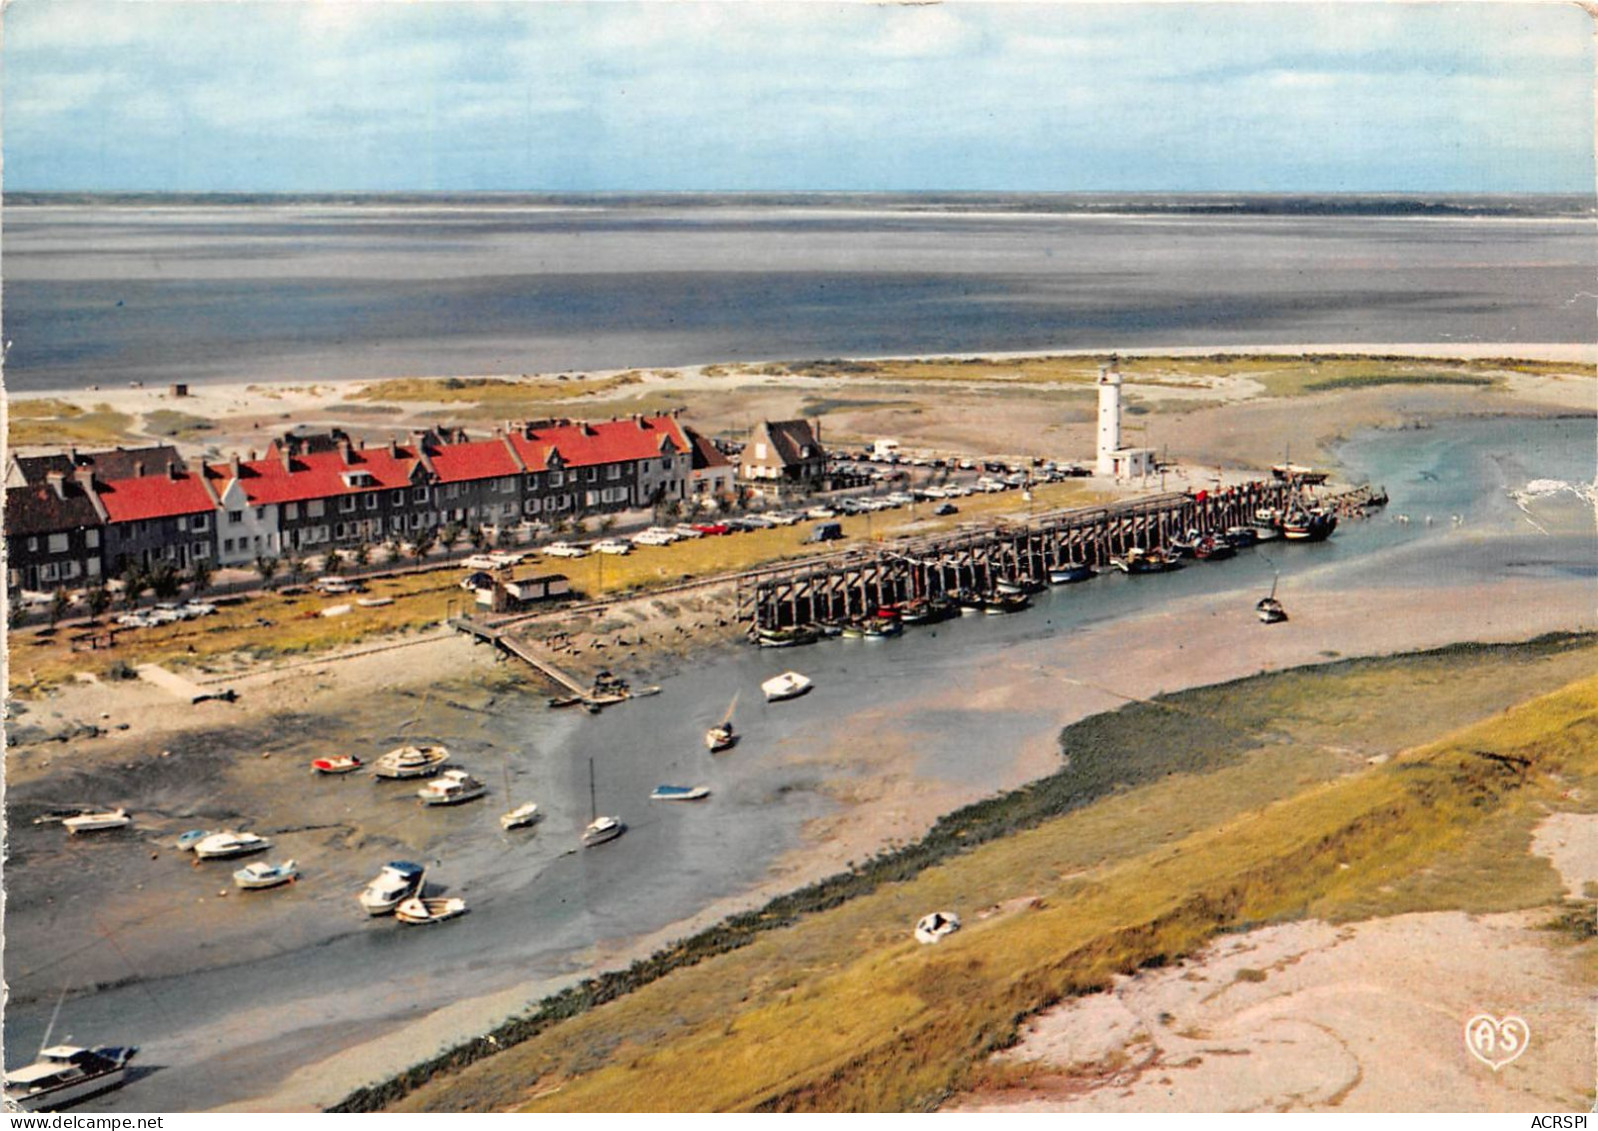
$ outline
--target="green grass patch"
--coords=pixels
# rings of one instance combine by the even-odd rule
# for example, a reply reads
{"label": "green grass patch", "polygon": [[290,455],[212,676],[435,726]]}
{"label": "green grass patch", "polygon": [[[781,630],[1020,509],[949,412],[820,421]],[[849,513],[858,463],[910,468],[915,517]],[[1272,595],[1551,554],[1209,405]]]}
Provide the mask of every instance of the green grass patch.
{"label": "green grass patch", "polygon": [[58,399],[16,399],[8,405],[7,433],[9,443],[14,446],[110,445],[131,439],[132,416],[113,410],[109,404],[97,404],[91,411]]}
{"label": "green grass patch", "polygon": [[354,394],[357,400],[373,402],[419,402],[475,405],[481,408],[492,406],[502,409],[548,401],[557,401],[608,393],[642,381],[643,377],[635,372],[603,378],[569,377],[522,379],[482,377],[470,378],[399,378],[372,382]]}
{"label": "green grass patch", "polygon": [[148,434],[164,438],[195,439],[216,428],[213,420],[169,409],[161,409],[144,413],[144,428]]}

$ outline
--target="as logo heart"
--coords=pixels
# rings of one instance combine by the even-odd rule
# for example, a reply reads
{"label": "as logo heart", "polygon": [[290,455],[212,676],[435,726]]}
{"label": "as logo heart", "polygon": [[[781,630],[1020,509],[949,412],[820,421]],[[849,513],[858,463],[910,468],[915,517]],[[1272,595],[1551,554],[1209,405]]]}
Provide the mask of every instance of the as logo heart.
{"label": "as logo heart", "polygon": [[1529,1043],[1531,1035],[1528,1023],[1516,1016],[1507,1016],[1501,1020],[1483,1012],[1473,1017],[1465,1025],[1464,1036],[1467,1049],[1495,1072],[1521,1055]]}

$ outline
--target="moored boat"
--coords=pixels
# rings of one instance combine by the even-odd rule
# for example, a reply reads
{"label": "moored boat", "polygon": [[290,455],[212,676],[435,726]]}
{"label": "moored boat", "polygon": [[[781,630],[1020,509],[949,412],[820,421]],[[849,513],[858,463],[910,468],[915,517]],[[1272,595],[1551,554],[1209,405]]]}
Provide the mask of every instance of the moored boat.
{"label": "moored boat", "polygon": [[1296,511],[1291,513],[1283,520],[1282,527],[1283,536],[1288,540],[1301,541],[1317,541],[1326,540],[1335,529],[1337,524],[1337,515],[1326,509],[1317,509],[1312,511]]}
{"label": "moored boat", "polygon": [[538,805],[532,802],[528,802],[502,815],[499,819],[502,829],[509,830],[529,826],[537,822],[540,818]]}
{"label": "moored boat", "polygon": [[725,714],[718,724],[707,729],[705,736],[706,748],[712,753],[728,749],[737,743],[739,737],[732,722],[738,699],[736,692]]}
{"label": "moored boat", "polygon": [[801,674],[793,671],[789,671],[762,682],[761,688],[768,702],[774,702],[798,697],[808,693],[813,687],[812,681]]}
{"label": "moored boat", "polygon": [[180,834],[175,841],[175,847],[180,851],[192,851],[199,842],[215,834],[216,830],[206,829],[193,829]]}
{"label": "moored boat", "polygon": [[1211,536],[1204,536],[1195,547],[1195,557],[1203,561],[1221,561],[1235,556],[1236,550],[1228,541]]}
{"label": "moored boat", "polygon": [[350,773],[361,768],[364,763],[358,756],[351,754],[346,754],[314,759],[311,763],[311,767],[314,772],[324,775],[338,775]]}
{"label": "moored boat", "polygon": [[879,616],[868,620],[863,626],[862,630],[864,638],[868,640],[879,640],[902,634],[903,626],[900,620],[896,618],[884,618]]}
{"label": "moored boat", "polygon": [[120,1086],[125,1082],[128,1063],[138,1051],[136,1046],[96,1046],[87,1048],[63,1044],[41,1049],[38,1061],[5,1074],[4,1097],[7,1109],[31,1112],[57,1110]]}
{"label": "moored boat", "polygon": [[233,879],[236,886],[245,890],[263,890],[283,885],[295,881],[299,874],[296,862],[291,859],[275,865],[264,862],[254,862],[234,872]]}
{"label": "moored boat", "polygon": [[1084,581],[1096,576],[1096,570],[1084,561],[1063,564],[1048,571],[1048,579],[1051,584],[1066,584]]}
{"label": "moored boat", "polygon": [[443,768],[448,762],[450,755],[447,749],[440,745],[416,746],[408,745],[396,748],[379,757],[373,764],[373,774],[378,778],[403,779],[430,776]]}
{"label": "moored boat", "polygon": [[1180,561],[1160,550],[1152,550],[1139,547],[1130,547],[1123,556],[1112,557],[1111,562],[1118,569],[1125,573],[1134,575],[1164,572],[1181,568]]}
{"label": "moored boat", "polygon": [[969,589],[955,590],[951,595],[958,608],[959,612],[962,616],[982,613],[986,602],[981,594]]}
{"label": "moored boat", "polygon": [[1030,598],[1025,593],[995,592],[985,597],[983,610],[984,614],[1006,614],[1021,611],[1030,606]]}
{"label": "moored boat", "polygon": [[583,847],[593,847],[617,838],[625,831],[625,826],[616,816],[597,816],[584,828],[580,840]]}
{"label": "moored boat", "polygon": [[815,630],[805,626],[794,626],[789,628],[771,629],[763,628],[757,629],[757,644],[764,648],[782,648],[814,643],[820,636]]}
{"label": "moored boat", "polygon": [[62,823],[71,834],[126,827],[132,823],[132,818],[122,807],[112,810],[92,811],[63,819]]}
{"label": "moored boat", "polygon": [[402,923],[414,925],[439,923],[459,916],[466,912],[465,900],[459,897],[445,897],[425,898],[413,896],[399,903],[394,912],[396,919]]}
{"label": "moored boat", "polygon": [[487,793],[487,786],[463,770],[451,769],[425,784],[416,794],[424,806],[445,806],[459,804],[482,797]]}
{"label": "moored boat", "polygon": [[1260,531],[1252,526],[1234,526],[1227,529],[1224,534],[1225,541],[1235,549],[1245,549],[1258,543],[1260,539]]}
{"label": "moored boat", "polygon": [[193,850],[196,857],[203,859],[229,858],[250,854],[268,849],[272,843],[268,838],[252,833],[243,833],[229,830],[212,834],[195,843]]}
{"label": "moored boat", "polygon": [[703,799],[710,795],[710,788],[706,785],[684,786],[663,784],[656,787],[650,796],[651,800],[688,801]]}
{"label": "moored boat", "polygon": [[1268,624],[1286,621],[1288,616],[1281,602],[1271,597],[1260,599],[1256,606],[1257,615],[1261,622]]}
{"label": "moored boat", "polygon": [[374,878],[358,896],[361,906],[372,916],[391,914],[400,903],[421,891],[426,871],[422,865],[406,861],[394,861],[384,865],[378,876]]}

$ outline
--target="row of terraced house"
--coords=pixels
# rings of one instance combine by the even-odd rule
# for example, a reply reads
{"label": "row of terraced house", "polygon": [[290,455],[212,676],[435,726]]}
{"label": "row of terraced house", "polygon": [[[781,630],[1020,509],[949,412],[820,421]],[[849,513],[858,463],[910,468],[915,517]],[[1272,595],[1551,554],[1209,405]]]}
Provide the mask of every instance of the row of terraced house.
{"label": "row of terraced house", "polygon": [[508,424],[488,438],[472,439],[459,429],[435,429],[382,443],[356,441],[342,431],[281,437],[258,458],[185,461],[171,445],[105,452],[12,457],[7,466],[5,520],[8,589],[34,590],[90,586],[135,564],[149,569],[162,561],[181,571],[200,561],[219,567],[250,565],[260,556],[274,557],[411,538],[450,525],[508,528],[529,520],[543,523],[696,499],[724,498],[734,490],[734,467],[714,444],[670,414],[591,422],[555,420]]}

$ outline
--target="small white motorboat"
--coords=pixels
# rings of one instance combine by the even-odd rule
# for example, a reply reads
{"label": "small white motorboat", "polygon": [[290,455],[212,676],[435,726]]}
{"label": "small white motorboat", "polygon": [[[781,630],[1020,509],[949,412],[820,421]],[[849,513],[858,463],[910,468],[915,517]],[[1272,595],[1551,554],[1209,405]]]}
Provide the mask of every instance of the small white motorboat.
{"label": "small white motorboat", "polygon": [[296,862],[291,859],[275,865],[264,862],[254,862],[234,872],[233,879],[236,886],[245,890],[263,890],[286,884],[297,880],[299,874]]}
{"label": "small white motorboat", "polygon": [[508,830],[529,826],[537,822],[541,818],[537,803],[528,802],[502,815],[499,820],[503,829]]}
{"label": "small white motorboat", "polygon": [[424,806],[445,806],[458,804],[482,797],[486,794],[488,787],[462,770],[457,769],[446,771],[440,776],[428,782],[416,793]]}
{"label": "small white motorboat", "polygon": [[581,843],[583,847],[592,847],[617,838],[625,831],[625,825],[615,816],[598,816],[587,825],[581,835]]}
{"label": "small white motorboat", "polygon": [[378,758],[373,765],[373,774],[380,778],[401,779],[431,776],[443,768],[450,758],[448,750],[441,745],[419,746],[408,745],[396,748]]}
{"label": "small white motorboat", "polygon": [[192,851],[199,842],[214,835],[217,830],[201,829],[192,829],[181,834],[176,838],[175,847],[180,851]]}
{"label": "small white motorboat", "polygon": [[464,914],[466,910],[465,900],[459,897],[449,897],[431,898],[411,897],[400,903],[393,913],[400,922],[412,925],[438,923]]}
{"label": "small white motorboat", "polygon": [[66,818],[61,822],[72,834],[125,827],[132,823],[132,819],[123,808],[111,810],[89,812]]}
{"label": "small white motorboat", "polygon": [[914,935],[917,941],[924,944],[936,944],[959,929],[961,925],[959,916],[952,912],[944,911],[931,913],[922,917],[916,924]]}
{"label": "small white motorboat", "polygon": [[359,895],[359,903],[370,915],[377,916],[393,912],[400,903],[421,892],[425,870],[422,865],[406,861],[394,861],[385,865],[379,874]]}
{"label": "small white motorboat", "polygon": [[361,768],[364,764],[359,757],[351,754],[317,758],[312,761],[311,767],[314,772],[324,775],[337,775],[350,773]]}
{"label": "small white motorboat", "polygon": [[271,848],[272,841],[257,834],[223,830],[202,839],[195,844],[193,850],[196,856],[202,859],[227,858],[251,854]]}
{"label": "small white motorboat", "polygon": [[767,701],[772,702],[795,698],[804,695],[812,689],[812,681],[801,674],[793,671],[789,671],[762,682],[761,687]]}
{"label": "small white motorboat", "polygon": [[656,787],[650,796],[652,800],[685,801],[699,800],[708,797],[711,791],[707,785],[686,786],[663,784]]}
{"label": "small white motorboat", "polygon": [[67,1045],[42,1048],[35,1063],[5,1073],[4,1098],[7,1109],[33,1112],[57,1110],[125,1083],[128,1063],[138,1051],[136,1046],[117,1047],[99,1046],[88,1048]]}

